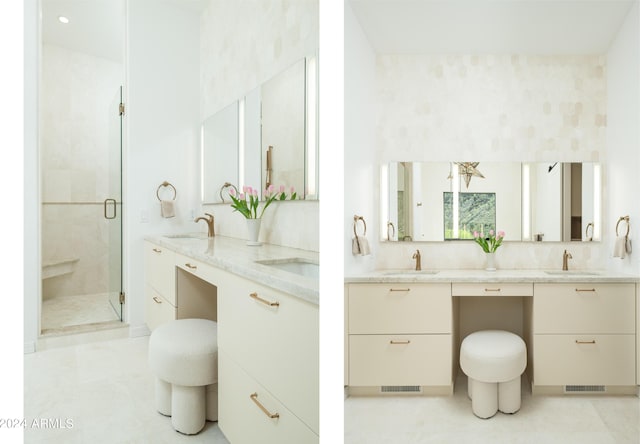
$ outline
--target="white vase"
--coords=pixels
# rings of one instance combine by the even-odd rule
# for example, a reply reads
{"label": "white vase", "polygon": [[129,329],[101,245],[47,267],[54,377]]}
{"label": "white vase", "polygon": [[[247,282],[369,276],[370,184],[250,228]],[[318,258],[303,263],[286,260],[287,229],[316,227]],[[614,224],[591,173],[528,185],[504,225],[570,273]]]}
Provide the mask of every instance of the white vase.
{"label": "white vase", "polygon": [[486,261],[486,265],[485,270],[488,271],[496,271],[495,262],[495,253],[485,253]]}
{"label": "white vase", "polygon": [[259,235],[261,222],[261,218],[249,218],[251,219],[246,219],[248,232],[248,236],[247,245],[254,246],[258,246],[262,244],[258,241]]}

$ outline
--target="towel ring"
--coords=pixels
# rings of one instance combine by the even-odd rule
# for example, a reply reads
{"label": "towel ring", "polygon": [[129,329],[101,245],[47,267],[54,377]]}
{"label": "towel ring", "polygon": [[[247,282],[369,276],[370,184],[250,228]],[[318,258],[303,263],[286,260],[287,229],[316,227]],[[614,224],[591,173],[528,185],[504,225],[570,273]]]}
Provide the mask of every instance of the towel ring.
{"label": "towel ring", "polygon": [[[394,224],[390,221],[388,222],[387,223],[387,239],[388,241],[395,237],[395,235],[396,233]],[[389,228],[391,228],[393,233],[391,236],[389,233]]]}
{"label": "towel ring", "polygon": [[627,225],[627,230],[625,236],[626,237],[628,237],[630,226],[629,220],[630,220],[629,216],[623,216],[619,218],[616,225],[616,236],[618,236],[618,227],[621,221],[625,221]]}
{"label": "towel ring", "polygon": [[362,216],[354,215],[354,222],[353,227],[354,235],[357,237],[358,236],[356,228],[358,220],[361,220],[364,226],[364,229],[363,236],[366,236],[366,223],[363,217]]}
{"label": "towel ring", "polygon": [[[585,239],[589,241],[592,241],[593,239],[594,223],[590,222],[592,223],[588,223],[585,230]],[[589,229],[591,226],[591,236],[589,236]]]}
{"label": "towel ring", "polygon": [[232,188],[235,190],[236,194],[238,194],[238,190],[236,186],[228,182],[225,182],[220,189],[219,193],[222,203],[226,203],[225,202],[223,195],[223,191],[227,188]]}
{"label": "towel ring", "polygon": [[157,189],[156,195],[157,195],[158,200],[162,202],[162,200],[159,195],[160,188],[165,187],[171,187],[173,190],[173,199],[171,200],[176,200],[177,194],[176,188],[170,183],[166,181],[164,181]]}

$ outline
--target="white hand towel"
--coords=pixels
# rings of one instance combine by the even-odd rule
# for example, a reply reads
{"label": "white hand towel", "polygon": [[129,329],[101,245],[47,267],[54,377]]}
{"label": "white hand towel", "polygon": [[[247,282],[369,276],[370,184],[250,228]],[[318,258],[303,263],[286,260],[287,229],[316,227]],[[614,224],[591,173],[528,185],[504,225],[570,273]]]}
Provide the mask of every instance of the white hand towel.
{"label": "white hand towel", "polygon": [[628,237],[626,237],[625,240],[625,250],[627,254],[631,254],[632,252],[632,248],[631,239]]}
{"label": "white hand towel", "polygon": [[625,237],[616,237],[614,245],[613,253],[613,257],[618,257],[622,259],[626,258],[625,257],[626,244]]}
{"label": "white hand towel", "polygon": [[175,204],[174,206],[175,201],[173,200],[162,200],[161,203],[161,216],[164,218],[170,218],[175,217]]}
{"label": "white hand towel", "polygon": [[352,253],[355,255],[367,255],[371,254],[370,247],[367,238],[363,236],[355,236],[352,240]]}

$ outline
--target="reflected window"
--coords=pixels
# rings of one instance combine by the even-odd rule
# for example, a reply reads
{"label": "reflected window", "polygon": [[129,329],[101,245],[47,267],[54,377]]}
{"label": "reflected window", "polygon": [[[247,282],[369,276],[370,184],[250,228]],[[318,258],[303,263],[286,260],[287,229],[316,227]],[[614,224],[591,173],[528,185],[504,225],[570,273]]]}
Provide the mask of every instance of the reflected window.
{"label": "reflected window", "polygon": [[[444,240],[465,239],[473,239],[473,235],[474,231],[488,234],[490,230],[496,230],[496,193],[468,193],[462,192],[458,193],[448,192],[443,192],[443,199],[444,227]],[[457,200],[457,208],[454,206]]]}

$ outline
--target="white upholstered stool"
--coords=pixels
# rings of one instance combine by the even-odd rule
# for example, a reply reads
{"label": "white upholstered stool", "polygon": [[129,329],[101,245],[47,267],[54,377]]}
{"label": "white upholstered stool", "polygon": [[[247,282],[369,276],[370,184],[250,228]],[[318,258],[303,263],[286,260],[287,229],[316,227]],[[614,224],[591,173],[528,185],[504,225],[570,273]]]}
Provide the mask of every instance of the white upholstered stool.
{"label": "white upholstered stool", "polygon": [[472,401],[472,409],[474,414],[481,418],[489,418],[495,415],[498,410],[505,413],[516,413],[521,407],[521,389],[520,378],[526,367],[527,358],[525,342],[517,335],[506,331],[494,330],[477,331],[469,335],[462,341],[460,353],[460,364],[463,371],[468,377],[468,394]]}
{"label": "white upholstered stool", "polygon": [[205,424],[205,420],[217,421],[217,405],[218,401],[217,380],[217,322],[203,319],[180,319],[161,325],[154,330],[149,341],[149,365],[156,378],[155,396],[156,408],[162,415],[171,416],[174,429],[185,434],[195,434],[201,431]]}

